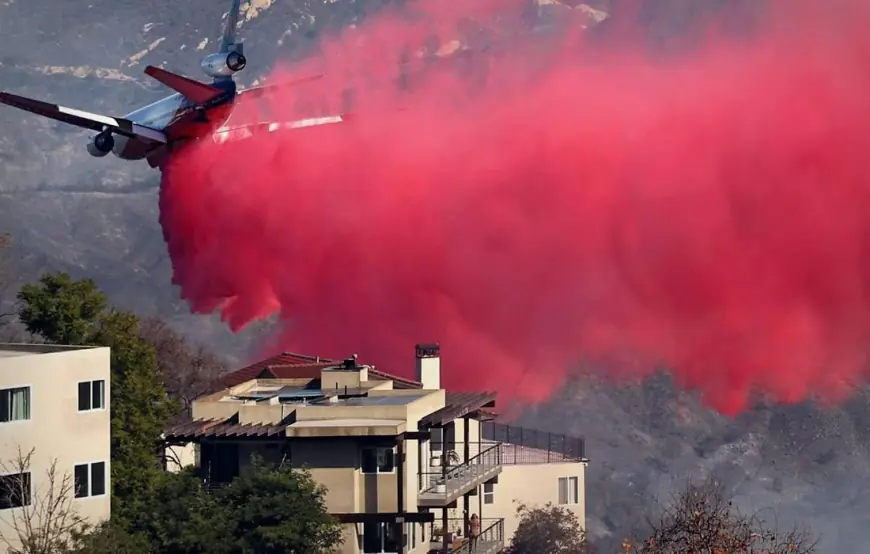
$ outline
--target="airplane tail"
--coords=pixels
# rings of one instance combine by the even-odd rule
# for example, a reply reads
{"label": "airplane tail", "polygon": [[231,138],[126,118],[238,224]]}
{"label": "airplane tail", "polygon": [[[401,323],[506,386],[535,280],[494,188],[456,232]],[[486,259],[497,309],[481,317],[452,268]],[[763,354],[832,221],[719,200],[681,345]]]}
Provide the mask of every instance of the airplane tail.
{"label": "airplane tail", "polygon": [[235,51],[242,54],[241,47],[241,43],[236,44],[235,39],[236,28],[238,24],[241,0],[233,0],[233,4],[228,12],[224,31],[219,52],[224,53]]}
{"label": "airplane tail", "polygon": [[178,92],[193,102],[200,105],[205,104],[223,94],[223,90],[208,84],[204,83],[150,65],[145,68],[145,73],[160,82]]}

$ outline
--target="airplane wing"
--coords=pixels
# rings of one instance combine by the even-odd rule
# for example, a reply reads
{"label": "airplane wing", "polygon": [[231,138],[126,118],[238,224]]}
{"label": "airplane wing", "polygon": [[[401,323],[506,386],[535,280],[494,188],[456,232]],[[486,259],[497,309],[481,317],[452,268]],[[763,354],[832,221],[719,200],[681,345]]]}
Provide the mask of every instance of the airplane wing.
{"label": "airplane wing", "polygon": [[140,138],[166,144],[167,140],[164,133],[135,123],[126,119],[113,118],[40,101],[0,91],[0,102],[34,114],[98,132],[109,130],[117,134],[133,138]]}

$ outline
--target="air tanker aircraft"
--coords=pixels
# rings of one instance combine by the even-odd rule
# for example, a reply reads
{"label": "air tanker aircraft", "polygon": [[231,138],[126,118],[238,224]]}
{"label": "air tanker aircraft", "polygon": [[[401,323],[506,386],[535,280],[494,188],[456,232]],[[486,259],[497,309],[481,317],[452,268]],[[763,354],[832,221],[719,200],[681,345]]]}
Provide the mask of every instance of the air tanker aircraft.
{"label": "air tanker aircraft", "polygon": [[[188,140],[212,137],[219,141],[228,139],[231,135],[250,135],[249,129],[228,129],[225,125],[231,115],[234,102],[240,97],[251,98],[261,96],[280,85],[258,87],[239,92],[232,76],[247,66],[242,43],[234,41],[240,10],[240,0],[234,0],[227,19],[219,52],[205,56],[201,63],[202,70],[214,80],[210,85],[149,65],[144,73],[178,92],[172,95],[134,111],[119,119],[48,103],[0,91],[0,102],[39,115],[95,131],[87,145],[87,151],[94,157],[104,157],[110,152],[123,160],[137,160],[146,159],[151,167],[161,168],[172,147]],[[342,122],[341,115],[293,122],[284,125],[275,123],[261,123],[256,125],[271,131],[281,127],[297,127]],[[306,81],[322,77],[317,75],[300,81]]]}

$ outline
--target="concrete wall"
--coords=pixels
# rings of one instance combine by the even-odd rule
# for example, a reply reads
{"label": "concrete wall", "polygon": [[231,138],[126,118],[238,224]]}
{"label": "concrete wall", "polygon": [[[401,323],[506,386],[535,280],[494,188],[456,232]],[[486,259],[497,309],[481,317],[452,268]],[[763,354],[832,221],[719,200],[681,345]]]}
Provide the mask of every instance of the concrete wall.
{"label": "concrete wall", "polygon": [[[1,473],[9,473],[20,448],[24,454],[33,449],[30,468],[32,484],[38,498],[43,497],[51,462],[56,461],[56,479],[61,480],[65,475],[70,479],[67,491],[71,499],[71,506],[82,516],[95,523],[110,517],[110,352],[108,348],[64,349],[55,352],[15,355],[15,347],[0,346],[0,389],[30,386],[30,420],[0,423],[0,462],[7,466]],[[83,462],[106,462],[106,494],[89,498],[73,499],[72,483],[74,466]],[[105,380],[105,405],[103,409],[85,412],[78,412],[78,382],[94,380]],[[12,532],[9,522],[15,517],[21,517],[25,512],[22,508],[0,512],[0,531],[8,538]]]}
{"label": "concrete wall", "polygon": [[166,447],[166,469],[170,472],[179,472],[187,466],[198,466],[198,445],[195,443],[186,443],[188,444]]}
{"label": "concrete wall", "polygon": [[503,466],[502,472],[493,488],[493,504],[486,504],[483,485],[478,492],[479,496],[472,499],[473,510],[480,510],[481,518],[504,518],[505,541],[509,542],[517,528],[519,521],[516,511],[519,502],[532,508],[545,506],[548,502],[558,505],[558,481],[560,477],[578,477],[578,503],[560,506],[573,512],[580,522],[581,526],[585,527],[585,476],[586,462],[567,462],[561,463],[508,465]]}

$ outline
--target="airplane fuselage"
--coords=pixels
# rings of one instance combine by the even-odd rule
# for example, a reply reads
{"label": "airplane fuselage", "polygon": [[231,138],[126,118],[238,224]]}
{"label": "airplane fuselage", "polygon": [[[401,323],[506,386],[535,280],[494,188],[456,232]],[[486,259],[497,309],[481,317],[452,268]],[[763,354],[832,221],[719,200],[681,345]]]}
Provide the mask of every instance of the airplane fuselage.
{"label": "airplane fuselage", "polygon": [[156,150],[170,148],[180,141],[201,138],[208,135],[225,123],[231,114],[236,94],[235,82],[228,81],[218,85],[225,90],[223,94],[203,104],[196,104],[178,92],[127,114],[126,119],[149,128],[166,132],[168,141],[166,145],[155,145],[154,143],[120,135],[115,137],[112,153],[119,158],[126,160],[140,160],[146,158]]}

